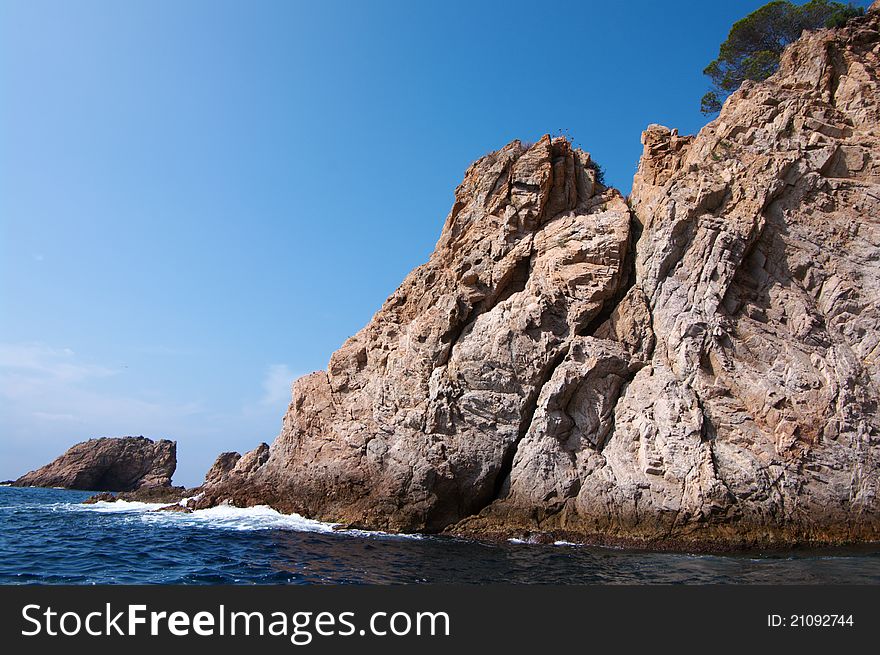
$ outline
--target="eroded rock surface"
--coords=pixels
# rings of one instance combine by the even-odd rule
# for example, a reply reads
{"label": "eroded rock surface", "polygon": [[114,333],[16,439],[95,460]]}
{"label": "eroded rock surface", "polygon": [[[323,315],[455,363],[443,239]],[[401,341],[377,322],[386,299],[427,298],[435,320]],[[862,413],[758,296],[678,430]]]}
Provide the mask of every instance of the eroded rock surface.
{"label": "eroded rock surface", "polygon": [[587,154],[571,148],[565,140],[546,137],[530,147],[517,142],[472,164],[456,194],[456,200],[430,261],[412,272],[367,326],[333,355],[328,370],[298,379],[281,434],[268,452],[268,460],[250,475],[246,486],[226,485],[208,494],[210,501],[231,495],[236,502],[258,488],[274,506],[366,526],[405,530],[441,530],[493,501],[509,471],[516,447],[528,428],[538,395],[580,331],[591,331],[593,323],[620,293],[626,280],[631,214],[619,192],[596,185],[594,167]]}
{"label": "eroded rock surface", "polygon": [[218,483],[232,471],[241,458],[240,454],[236,452],[224,452],[219,455],[205,476],[203,485],[210,485]]}
{"label": "eroded rock surface", "polygon": [[176,468],[176,442],[167,440],[154,441],[144,437],[94,438],[75,445],[58,458],[46,466],[26,474],[14,482],[14,486],[57,487],[84,490],[111,491],[128,491],[170,487],[173,474]]}
{"label": "eroded rock surface", "polygon": [[810,33],[786,52],[779,72],[762,84],[747,83],[729,99],[719,117],[693,138],[651,125],[643,136],[644,151],[630,200],[643,231],[636,256],[636,282],[610,321],[568,356],[543,391],[535,417],[515,457],[508,494],[459,529],[473,532],[518,529],[598,536],[607,540],[739,546],[878,538],[878,346],[880,339],[880,113],[878,109],[878,16],[874,14],[841,30]]}
{"label": "eroded rock surface", "polygon": [[207,486],[203,502],[269,503],[282,510],[374,528],[504,537],[531,535],[665,547],[719,548],[880,539],[878,395],[880,340],[880,40],[877,8],[839,30],[809,33],[785,52],[779,72],[762,84],[747,83],[727,101],[719,117],[693,138],[657,125],[648,128],[629,206],[617,191],[597,185],[590,157],[562,140],[545,138],[530,147],[516,141],[470,166],[430,261],[412,272],[366,327],[334,354],[327,370],[297,380],[279,438],[237,475]]}

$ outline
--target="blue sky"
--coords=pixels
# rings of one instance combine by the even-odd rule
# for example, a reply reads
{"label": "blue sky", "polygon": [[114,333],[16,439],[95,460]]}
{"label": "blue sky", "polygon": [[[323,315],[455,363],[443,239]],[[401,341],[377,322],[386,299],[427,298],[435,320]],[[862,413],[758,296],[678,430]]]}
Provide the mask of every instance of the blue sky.
{"label": "blue sky", "polygon": [[179,465],[175,483],[196,484],[220,450],[246,450],[277,436],[293,378],[325,366],[333,350],[364,325],[410,269],[428,259],[463,173],[471,161],[515,138],[531,140],[563,130],[605,167],[607,180],[628,193],[640,151],[639,134],[651,122],[694,132],[705,123],[697,108],[707,84],[701,73],[734,21],[761,5],[761,1],[689,2],[361,2],[0,2],[0,479],[16,477],[88,437],[133,434],[177,439]]}

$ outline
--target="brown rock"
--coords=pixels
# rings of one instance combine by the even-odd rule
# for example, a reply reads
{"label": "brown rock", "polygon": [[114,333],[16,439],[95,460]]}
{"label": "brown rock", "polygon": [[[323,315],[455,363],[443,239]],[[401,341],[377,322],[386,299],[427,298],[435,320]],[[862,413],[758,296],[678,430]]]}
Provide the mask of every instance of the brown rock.
{"label": "brown rock", "polygon": [[159,508],[153,511],[160,511],[178,513],[192,513],[193,509],[179,503],[174,503]]}
{"label": "brown rock", "polygon": [[229,483],[208,491],[208,502],[230,499],[236,503],[259,487],[269,491],[265,502],[303,513],[358,524],[402,530],[439,530],[490,503],[509,469],[511,457],[527,425],[538,393],[579,332],[588,328],[621,290],[630,236],[630,212],[619,192],[598,187],[589,154],[572,149],[565,140],[545,138],[528,148],[517,141],[470,166],[431,260],[413,272],[368,325],[332,356],[328,372],[312,374],[298,381],[281,436],[267,453],[268,460],[247,477],[247,484]]}
{"label": "brown rock", "polygon": [[99,502],[114,502],[118,499],[113,493],[107,492],[103,492],[94,495],[83,501],[82,500],[83,504],[95,504]]}
{"label": "brown rock", "polygon": [[[515,456],[508,491],[479,516],[460,524],[458,532],[506,534],[539,530],[603,542],[714,548],[875,540],[880,536],[878,397],[880,334],[880,89],[877,78],[879,17],[875,14],[839,30],[810,33],[785,52],[779,72],[762,84],[747,83],[727,102],[719,117],[694,137],[683,138],[661,126],[650,126],[643,137],[644,152],[632,193],[632,204],[643,231],[637,247],[635,284],[608,323],[583,344],[583,352],[564,361],[540,396],[535,417]],[[608,340],[619,342],[631,353],[629,360],[610,351]],[[622,386],[618,381],[638,367]]]}
{"label": "brown rock", "polygon": [[128,492],[111,493],[105,492],[92,496],[82,503],[87,504],[92,504],[99,501],[113,502],[118,500],[120,501],[150,503],[177,503],[185,498],[191,497],[198,493],[201,488],[190,489],[180,486],[157,487],[153,486],[143,486]]}
{"label": "brown rock", "polygon": [[206,486],[200,507],[226,501],[241,505],[267,503],[283,511],[372,528],[501,537],[553,538],[667,548],[717,549],[880,539],[880,428],[878,424],[880,329],[880,16],[873,5],[870,14],[837,30],[812,31],[785,51],[779,72],[763,83],[747,83],[727,101],[719,117],[691,138],[654,124],[647,129],[629,208],[617,192],[597,185],[590,156],[548,136],[529,148],[516,141],[469,167],[430,261],[412,272],[366,327],[333,354],[328,369],[298,380],[278,440],[242,458],[226,476]]}
{"label": "brown rock", "polygon": [[113,491],[127,491],[150,487],[169,487],[176,467],[176,442],[167,440],[153,441],[144,437],[95,438],[77,444],[46,466],[26,474],[14,482],[14,486],[58,487],[71,489]]}
{"label": "brown rock", "polygon": [[269,446],[265,443],[261,443],[258,447],[242,456],[237,459],[233,467],[229,470],[227,475],[235,477],[246,477],[265,464],[269,456]]}
{"label": "brown rock", "polygon": [[232,471],[241,458],[240,454],[236,452],[224,452],[219,455],[205,476],[204,485],[215,484],[219,482]]}

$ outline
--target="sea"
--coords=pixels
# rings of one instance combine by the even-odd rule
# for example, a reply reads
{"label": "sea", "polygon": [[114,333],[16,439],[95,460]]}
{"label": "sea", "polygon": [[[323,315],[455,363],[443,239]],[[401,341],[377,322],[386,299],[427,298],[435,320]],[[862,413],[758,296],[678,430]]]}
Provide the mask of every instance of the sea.
{"label": "sea", "polygon": [[0,487],[0,584],[245,584],[411,584],[415,583],[630,584],[880,584],[880,544],[855,548],[718,555],[648,552],[567,544],[485,543],[448,537],[400,535],[338,529],[333,525],[277,512],[267,507],[219,507],[188,513],[156,512],[157,505],[129,502],[82,504],[91,492],[50,489]]}

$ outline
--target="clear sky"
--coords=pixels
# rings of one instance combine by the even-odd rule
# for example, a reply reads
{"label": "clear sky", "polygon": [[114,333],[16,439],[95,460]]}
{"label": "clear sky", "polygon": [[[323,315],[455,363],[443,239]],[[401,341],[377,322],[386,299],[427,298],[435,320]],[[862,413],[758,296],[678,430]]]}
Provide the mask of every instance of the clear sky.
{"label": "clear sky", "polygon": [[140,435],[178,440],[178,484],[197,484],[220,450],[248,450],[277,436],[293,378],[325,366],[333,350],[365,324],[411,268],[427,260],[468,163],[516,138],[531,140],[563,130],[605,167],[607,181],[628,193],[640,151],[640,132],[652,122],[694,133],[705,121],[697,109],[707,83],[700,70],[714,57],[732,22],[763,4],[762,0],[723,1],[391,2],[196,2],[192,1],[0,2],[0,479],[13,478],[48,461],[76,442],[94,436]]}

